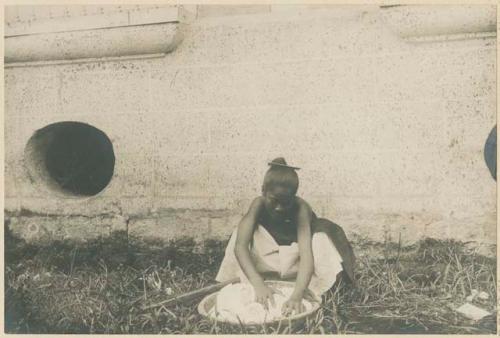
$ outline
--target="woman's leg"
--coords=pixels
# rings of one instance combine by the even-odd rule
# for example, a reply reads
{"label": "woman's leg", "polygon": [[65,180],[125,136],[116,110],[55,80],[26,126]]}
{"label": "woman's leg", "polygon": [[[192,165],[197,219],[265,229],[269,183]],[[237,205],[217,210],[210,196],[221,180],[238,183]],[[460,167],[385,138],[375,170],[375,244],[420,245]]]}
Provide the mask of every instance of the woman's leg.
{"label": "woman's leg", "polygon": [[342,265],[343,269],[349,280],[353,283],[355,283],[354,272],[356,262],[354,253],[351,245],[346,236],[344,231],[339,225],[332,222],[327,219],[321,218],[316,218],[312,223],[312,228],[313,236],[317,233],[325,233],[329,238],[334,245],[341,257],[342,261]]}
{"label": "woman's leg", "polygon": [[[263,275],[268,276],[272,276],[279,275],[280,268],[279,251],[279,247],[271,236],[262,226],[258,226],[254,233],[252,243],[249,248],[251,259],[257,271]],[[240,266],[234,253],[234,251],[238,229],[235,229],[232,234],[225,251],[225,255],[223,259],[215,280],[221,282],[239,277],[242,282],[248,282],[248,281]]]}
{"label": "woman's leg", "polygon": [[317,296],[321,295],[330,289],[337,279],[337,277],[343,270],[342,259],[334,244],[325,232],[317,232],[312,235],[312,248],[314,263],[314,272],[309,285],[309,289],[313,291]]}

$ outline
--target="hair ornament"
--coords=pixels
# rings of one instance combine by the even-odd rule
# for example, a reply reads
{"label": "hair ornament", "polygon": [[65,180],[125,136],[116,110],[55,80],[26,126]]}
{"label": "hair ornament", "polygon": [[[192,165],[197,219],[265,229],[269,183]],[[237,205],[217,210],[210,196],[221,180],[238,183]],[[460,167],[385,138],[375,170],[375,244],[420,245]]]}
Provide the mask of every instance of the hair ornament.
{"label": "hair ornament", "polygon": [[284,158],[280,157],[275,159],[270,162],[268,162],[268,165],[272,167],[278,167],[289,168],[294,170],[298,170],[300,169],[299,167],[289,166],[286,162]]}

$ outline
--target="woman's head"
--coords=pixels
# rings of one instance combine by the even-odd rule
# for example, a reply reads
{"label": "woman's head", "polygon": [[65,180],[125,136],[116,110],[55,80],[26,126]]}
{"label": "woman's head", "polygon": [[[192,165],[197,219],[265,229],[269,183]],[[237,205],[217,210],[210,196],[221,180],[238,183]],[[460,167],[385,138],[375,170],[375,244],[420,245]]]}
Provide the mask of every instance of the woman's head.
{"label": "woman's head", "polygon": [[277,158],[269,163],[270,167],[265,175],[262,190],[263,196],[265,197],[267,209],[278,218],[283,217],[288,213],[293,206],[294,197],[298,189],[299,182],[296,170],[297,168],[288,166],[284,158]]}
{"label": "woman's head", "polygon": [[263,193],[272,189],[276,187],[280,187],[284,188],[289,191],[290,194],[295,195],[298,189],[299,182],[297,174],[295,170],[298,168],[288,166],[284,158],[280,157],[275,159],[269,163],[270,167],[265,175],[263,184],[262,189]]}

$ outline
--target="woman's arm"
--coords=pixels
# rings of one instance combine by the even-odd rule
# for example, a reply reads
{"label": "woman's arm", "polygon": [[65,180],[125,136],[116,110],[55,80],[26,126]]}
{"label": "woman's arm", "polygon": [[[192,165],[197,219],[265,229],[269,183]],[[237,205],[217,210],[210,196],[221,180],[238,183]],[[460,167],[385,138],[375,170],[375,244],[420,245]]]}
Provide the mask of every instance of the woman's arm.
{"label": "woman's arm", "polygon": [[294,290],[288,301],[284,303],[283,310],[284,313],[289,313],[293,311],[302,312],[302,299],[311,279],[314,269],[314,263],[312,249],[311,220],[312,222],[312,211],[308,204],[304,201],[300,201],[297,218],[298,226],[298,238],[299,256],[300,256],[298,272]]}
{"label": "woman's arm", "polygon": [[275,304],[273,294],[277,292],[265,285],[264,280],[257,270],[250,256],[249,245],[252,239],[255,228],[257,224],[257,219],[263,205],[263,201],[261,197],[257,197],[252,203],[249,210],[239,223],[236,241],[234,251],[236,257],[239,263],[241,268],[254,288],[255,292],[255,300],[267,308],[268,300],[274,306]]}
{"label": "woman's arm", "polygon": [[253,286],[263,284],[263,279],[257,271],[250,257],[249,245],[253,237],[253,235],[257,222],[257,218],[262,206],[262,201],[260,197],[253,201],[247,213],[243,217],[238,226],[237,236],[234,251],[236,257],[239,263],[241,268]]}

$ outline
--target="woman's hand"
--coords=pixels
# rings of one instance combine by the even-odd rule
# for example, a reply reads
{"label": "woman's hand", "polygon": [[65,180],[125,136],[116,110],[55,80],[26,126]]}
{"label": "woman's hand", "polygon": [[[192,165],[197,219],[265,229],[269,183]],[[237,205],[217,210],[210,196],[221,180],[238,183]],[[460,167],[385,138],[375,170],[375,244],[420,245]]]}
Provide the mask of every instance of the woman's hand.
{"label": "woman's hand", "polygon": [[274,298],[274,294],[280,294],[281,292],[268,286],[263,283],[260,285],[254,286],[255,296],[255,301],[263,305],[263,306],[266,310],[269,308],[268,303],[269,301],[274,308],[276,306]]}
{"label": "woman's hand", "polygon": [[305,308],[302,302],[302,297],[292,295],[288,300],[284,303],[281,311],[283,316],[289,316],[293,314],[293,313],[297,314],[301,313],[305,311]]}

